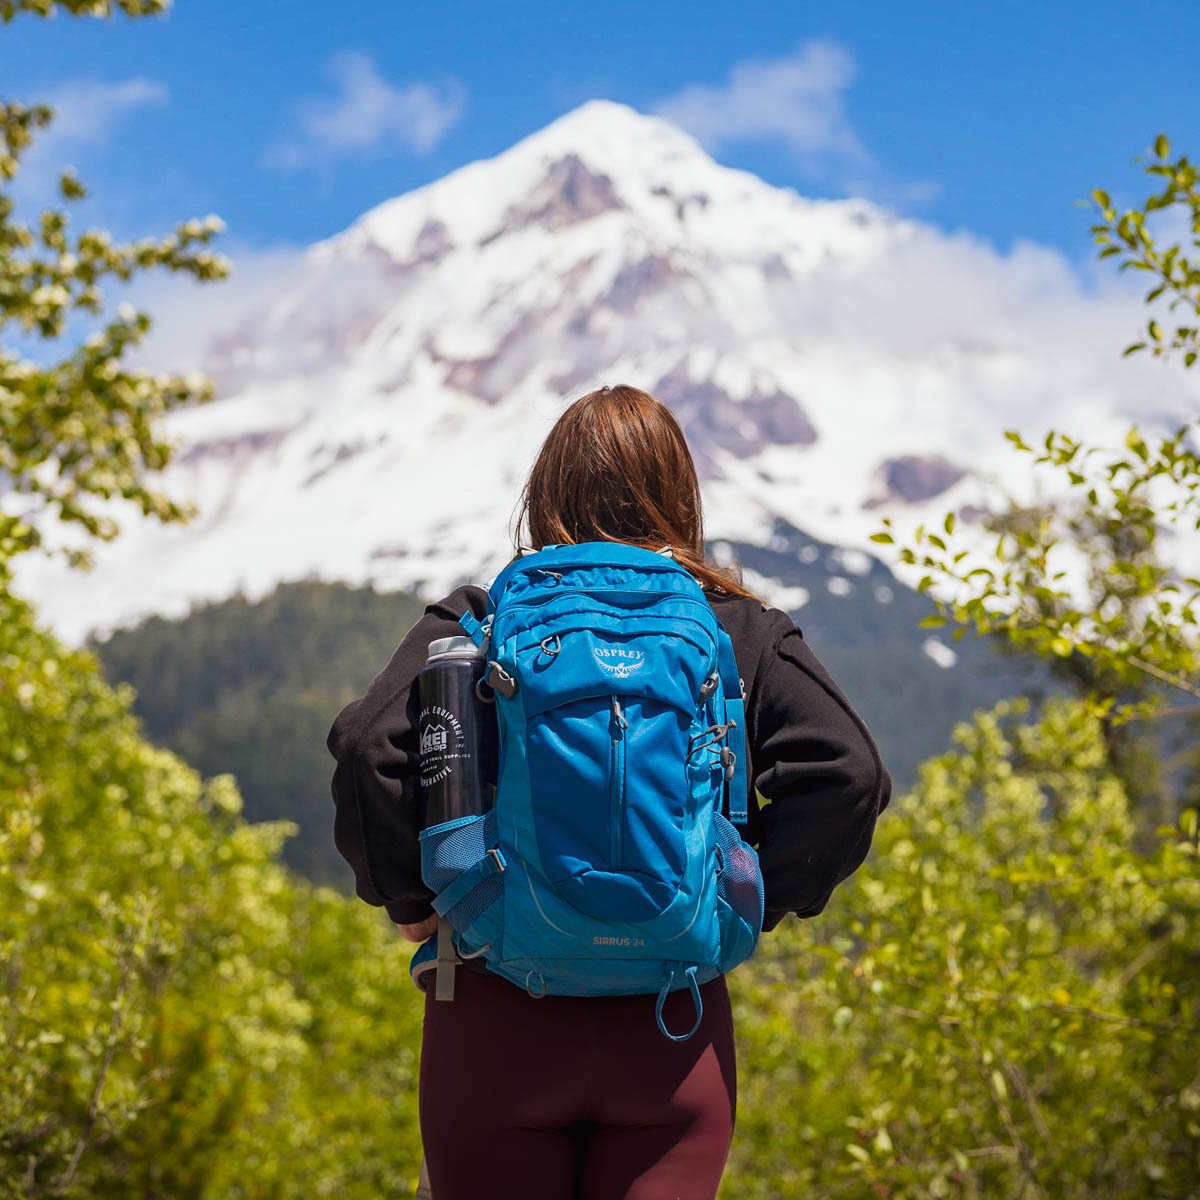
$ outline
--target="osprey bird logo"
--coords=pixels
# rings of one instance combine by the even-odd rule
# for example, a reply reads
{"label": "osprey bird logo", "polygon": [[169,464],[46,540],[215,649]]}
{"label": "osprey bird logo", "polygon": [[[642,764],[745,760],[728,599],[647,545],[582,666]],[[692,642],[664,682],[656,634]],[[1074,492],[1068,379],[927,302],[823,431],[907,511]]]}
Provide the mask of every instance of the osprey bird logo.
{"label": "osprey bird logo", "polygon": [[645,653],[640,650],[617,647],[598,646],[593,648],[593,656],[602,669],[617,679],[626,679],[645,665]]}

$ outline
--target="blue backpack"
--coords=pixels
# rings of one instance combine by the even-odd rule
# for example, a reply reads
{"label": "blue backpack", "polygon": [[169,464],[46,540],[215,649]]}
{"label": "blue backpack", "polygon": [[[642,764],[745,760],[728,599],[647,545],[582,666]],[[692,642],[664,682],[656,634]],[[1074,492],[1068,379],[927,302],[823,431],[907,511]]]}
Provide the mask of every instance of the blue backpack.
{"label": "blue backpack", "polygon": [[[538,995],[658,994],[656,1018],[664,1035],[680,1042],[699,1029],[702,1007],[698,986],[751,956],[762,928],[763,892],[757,856],[734,826],[746,823],[747,790],[744,697],[731,642],[695,577],[666,554],[610,541],[548,547],[513,561],[490,586],[485,620],[466,612],[459,622],[486,654],[485,690],[494,693],[500,744],[498,788],[493,809],[428,828],[421,833],[422,873],[440,917],[438,937],[417,952],[412,970],[482,956],[489,970]],[[690,987],[697,1018],[687,1033],[668,1032],[662,1014],[668,992]]]}

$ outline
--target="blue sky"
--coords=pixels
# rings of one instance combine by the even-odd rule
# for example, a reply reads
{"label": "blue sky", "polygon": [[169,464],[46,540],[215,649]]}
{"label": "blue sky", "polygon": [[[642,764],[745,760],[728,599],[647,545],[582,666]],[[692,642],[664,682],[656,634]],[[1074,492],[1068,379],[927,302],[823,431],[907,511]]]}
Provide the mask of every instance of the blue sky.
{"label": "blue sky", "polygon": [[1101,185],[1129,204],[1141,199],[1150,184],[1132,160],[1163,130],[1181,151],[1200,156],[1200,93],[1193,54],[1200,41],[1200,4],[1146,0],[1135,8],[1109,1],[987,4],[850,0],[764,5],[607,0],[604,4],[361,1],[340,5],[302,0],[178,0],[165,20],[20,19],[0,31],[4,97],[58,102],[63,122],[31,166],[21,194],[39,200],[59,165],[75,164],[95,194],[87,212],[124,236],[165,230],[178,219],[215,212],[228,223],[227,247],[297,245],[337,232],[370,206],[502,149],[591,97],[605,97],[673,117],[699,135],[716,159],[815,197],[863,195],[949,231],[969,229],[1005,253],[1018,238],[1054,245],[1076,263],[1091,258],[1090,213],[1072,202]]}

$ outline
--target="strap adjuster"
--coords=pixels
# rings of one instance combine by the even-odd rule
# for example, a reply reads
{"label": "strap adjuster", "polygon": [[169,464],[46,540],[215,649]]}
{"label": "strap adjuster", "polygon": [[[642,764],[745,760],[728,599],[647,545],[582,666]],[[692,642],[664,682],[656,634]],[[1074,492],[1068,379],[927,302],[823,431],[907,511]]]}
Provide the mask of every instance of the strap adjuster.
{"label": "strap adjuster", "polygon": [[484,680],[491,689],[507,699],[511,699],[515,695],[517,688],[517,680],[507,672],[497,660],[490,660]]}

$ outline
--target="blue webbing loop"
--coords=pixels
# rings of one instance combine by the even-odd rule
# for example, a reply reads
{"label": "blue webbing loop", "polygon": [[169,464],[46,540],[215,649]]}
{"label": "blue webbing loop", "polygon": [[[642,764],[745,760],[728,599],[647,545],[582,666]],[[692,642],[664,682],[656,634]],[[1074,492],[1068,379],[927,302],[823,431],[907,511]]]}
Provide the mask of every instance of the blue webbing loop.
{"label": "blue webbing loop", "polygon": [[507,864],[500,849],[492,849],[473,865],[465,870],[433,898],[432,906],[439,915],[444,916],[459,902],[491,876],[505,869]]}
{"label": "blue webbing loop", "polygon": [[718,664],[725,700],[726,720],[733,720],[740,733],[737,744],[730,747],[734,755],[733,770],[727,786],[729,818],[734,824],[746,825],[748,819],[747,732],[741,680],[731,639],[718,620]]}
{"label": "blue webbing loop", "polygon": [[468,609],[459,619],[459,623],[466,632],[472,639],[476,646],[482,646],[485,639],[484,625],[474,615],[472,611]]}
{"label": "blue webbing loop", "polygon": [[696,1011],[696,1021],[687,1033],[679,1035],[668,1032],[663,1019],[663,1010],[666,999],[676,975],[675,971],[671,969],[667,982],[659,994],[656,1005],[656,1018],[659,1029],[666,1037],[675,1042],[679,1042],[687,1040],[696,1033],[700,1026],[703,1014],[703,1005],[696,977],[697,967],[693,965],[686,968],[685,973],[687,977]]}

